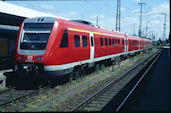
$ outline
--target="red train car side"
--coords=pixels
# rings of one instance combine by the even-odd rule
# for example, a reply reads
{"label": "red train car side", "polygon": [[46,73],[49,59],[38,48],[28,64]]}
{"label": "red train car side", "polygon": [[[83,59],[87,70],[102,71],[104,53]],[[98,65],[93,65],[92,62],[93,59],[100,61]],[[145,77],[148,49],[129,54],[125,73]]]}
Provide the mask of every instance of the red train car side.
{"label": "red train car side", "polygon": [[105,60],[112,60],[119,56],[125,56],[129,54],[134,54],[135,52],[139,52],[145,49],[152,47],[152,41],[150,40],[117,32],[96,27],[72,21],[67,20],[48,17],[39,17],[37,18],[32,18],[24,20],[20,28],[17,42],[15,71],[24,71],[28,73],[31,72],[37,73],[48,72],[53,73],[56,75],[64,75],[73,72],[74,68],[78,66],[84,66],[91,67],[98,62]]}

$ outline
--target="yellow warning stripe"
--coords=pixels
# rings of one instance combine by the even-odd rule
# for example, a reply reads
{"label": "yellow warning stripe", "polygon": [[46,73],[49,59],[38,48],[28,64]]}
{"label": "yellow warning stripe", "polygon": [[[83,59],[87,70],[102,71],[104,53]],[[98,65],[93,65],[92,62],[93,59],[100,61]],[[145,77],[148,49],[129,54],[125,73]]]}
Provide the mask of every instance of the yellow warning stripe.
{"label": "yellow warning stripe", "polygon": [[90,31],[78,29],[73,28],[69,28],[69,30],[75,31],[79,32],[90,33]]}
{"label": "yellow warning stripe", "polygon": [[68,30],[80,32],[88,33],[92,33],[100,35],[113,36],[125,38],[123,36],[119,36],[108,34],[97,32],[93,32],[86,30],[77,29],[73,28],[68,28]]}
{"label": "yellow warning stripe", "polygon": [[69,30],[80,32],[88,33],[92,33],[102,35],[104,35],[104,33],[94,32],[89,31],[85,30],[77,29],[73,28],[69,28]]}
{"label": "yellow warning stripe", "polygon": [[105,35],[104,33],[94,32],[93,31],[94,34]]}

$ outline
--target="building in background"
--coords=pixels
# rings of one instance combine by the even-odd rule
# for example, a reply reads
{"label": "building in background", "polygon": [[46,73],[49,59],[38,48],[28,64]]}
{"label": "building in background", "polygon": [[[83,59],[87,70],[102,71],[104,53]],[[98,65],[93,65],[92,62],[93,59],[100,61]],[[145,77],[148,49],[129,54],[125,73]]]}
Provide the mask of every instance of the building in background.
{"label": "building in background", "polygon": [[15,52],[16,41],[19,28],[20,25],[24,19],[29,18],[36,17],[49,16],[51,17],[62,18],[60,17],[37,11],[23,7],[15,5],[1,1],[0,2],[0,69],[3,69],[10,66],[10,69],[12,66]]}

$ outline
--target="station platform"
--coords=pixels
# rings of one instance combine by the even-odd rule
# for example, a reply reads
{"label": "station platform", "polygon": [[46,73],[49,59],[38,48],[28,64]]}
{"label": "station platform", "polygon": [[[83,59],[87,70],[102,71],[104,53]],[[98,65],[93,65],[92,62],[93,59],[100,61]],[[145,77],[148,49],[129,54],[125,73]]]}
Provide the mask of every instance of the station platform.
{"label": "station platform", "polygon": [[142,82],[140,86],[135,89],[135,93],[132,94],[128,100],[120,110],[121,111],[138,111],[149,112],[153,111],[162,112],[167,112],[171,111],[170,106],[170,90],[171,83],[170,85],[170,48],[163,48],[163,52],[162,55],[158,61],[158,63],[154,67],[153,69]]}

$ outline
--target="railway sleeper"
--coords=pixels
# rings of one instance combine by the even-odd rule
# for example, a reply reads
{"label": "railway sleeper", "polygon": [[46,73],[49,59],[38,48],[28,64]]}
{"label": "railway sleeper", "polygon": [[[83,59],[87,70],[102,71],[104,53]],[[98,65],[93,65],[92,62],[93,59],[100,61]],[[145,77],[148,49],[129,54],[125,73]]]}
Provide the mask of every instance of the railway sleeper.
{"label": "railway sleeper", "polygon": [[93,108],[85,108],[81,111],[99,111],[99,109],[97,108],[91,107]]}
{"label": "railway sleeper", "polygon": [[113,97],[105,98],[102,96],[100,96],[98,100],[99,101],[101,101],[106,102],[108,101]]}
{"label": "railway sleeper", "polygon": [[102,101],[94,100],[94,102],[93,100],[91,104],[104,104],[104,102]]}
{"label": "railway sleeper", "polygon": [[108,93],[103,94],[103,96],[112,96],[116,93],[110,92],[106,92]]}
{"label": "railway sleeper", "polygon": [[96,101],[96,103],[92,103],[88,105],[91,109],[91,107],[98,108],[99,110],[102,109],[107,103],[108,102],[104,102]]}
{"label": "railway sleeper", "polygon": [[101,108],[105,105],[107,104],[105,102],[101,103],[97,102],[98,103],[92,103],[92,102],[88,104],[84,107],[86,108],[87,107],[92,108],[96,108],[100,109]]}
{"label": "railway sleeper", "polygon": [[105,94],[107,95],[102,95],[99,97],[103,100],[110,100],[113,96],[114,95],[109,95]]}
{"label": "railway sleeper", "polygon": [[8,98],[2,98],[4,97],[0,98],[0,102],[5,101],[10,101],[12,99]]}

